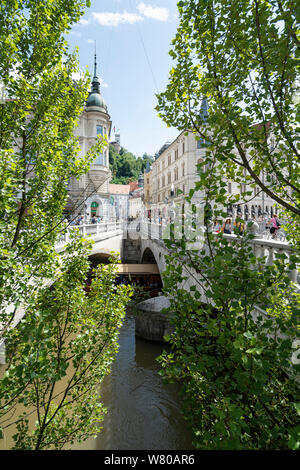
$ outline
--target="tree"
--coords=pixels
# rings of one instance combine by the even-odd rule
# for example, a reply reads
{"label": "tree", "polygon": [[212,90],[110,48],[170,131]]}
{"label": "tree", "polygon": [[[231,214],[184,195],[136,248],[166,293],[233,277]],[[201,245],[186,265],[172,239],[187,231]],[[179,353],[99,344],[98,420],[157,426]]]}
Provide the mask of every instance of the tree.
{"label": "tree", "polygon": [[100,401],[99,386],[109,371],[109,366],[114,359],[118,348],[118,334],[125,312],[125,307],[131,294],[131,287],[115,285],[117,259],[113,257],[109,265],[100,265],[94,274],[88,296],[83,288],[89,269],[88,254],[91,247],[78,239],[67,247],[61,263],[60,274],[51,289],[45,287],[39,290],[36,296],[32,296],[24,318],[20,323],[7,337],[7,370],[0,384],[0,422],[4,432],[14,425],[14,449],[25,450],[61,449],[77,441],[81,441],[97,434],[105,411]]}
{"label": "tree", "polygon": [[54,243],[65,229],[62,212],[67,198],[67,184],[70,177],[77,177],[86,172],[100,145],[96,145],[84,158],[78,158],[79,145],[73,134],[87,94],[87,74],[74,83],[71,76],[79,70],[75,54],[68,52],[64,34],[70,29],[70,25],[79,19],[84,10],[85,2],[77,1],[65,7],[61,2],[37,2],[28,0],[20,2],[1,2],[0,29],[1,53],[0,80],[5,88],[6,99],[0,105],[0,171],[1,175],[0,188],[1,207],[0,212],[0,294],[2,310],[0,321],[3,334],[14,318],[15,310],[8,319],[5,306],[12,304],[17,305],[26,300],[26,296],[41,277],[49,277],[52,268],[51,259],[54,252]]}
{"label": "tree", "polygon": [[[227,0],[217,0],[199,1],[187,0],[178,2],[180,24],[170,54],[177,63],[172,69],[166,92],[158,95],[158,109],[165,122],[180,129],[192,129],[199,137],[204,138],[214,144],[214,155],[211,163],[220,169],[220,181],[225,176],[231,180],[256,185],[293,216],[299,216],[299,152],[297,136],[299,132],[299,102],[295,98],[299,90],[297,62],[299,50],[297,2],[273,0],[269,2],[262,0],[243,0],[238,3]],[[200,107],[203,96],[208,98],[210,107],[209,115],[204,123]]]}
{"label": "tree", "polygon": [[[114,290],[112,274],[102,275],[95,283],[100,294],[108,281],[112,283],[106,297],[93,294],[88,299],[83,296],[87,267],[85,242],[75,237],[65,255],[58,256],[54,245],[66,230],[63,212],[67,199],[67,184],[71,177],[78,178],[88,170],[90,164],[103,147],[104,142],[99,140],[83,158],[78,156],[79,144],[73,133],[88,93],[88,74],[81,74],[75,82],[73,78],[79,71],[76,53],[69,52],[65,36],[75,22],[79,20],[88,1],[21,0],[17,2],[4,0],[0,7],[0,81],[5,91],[0,107],[0,335],[1,343],[4,339],[9,352],[6,375],[1,379],[0,391],[1,405],[0,419],[6,423],[8,409],[13,411],[19,401],[27,410],[29,405],[34,406],[38,425],[32,437],[27,429],[26,417],[13,415],[18,424],[16,448],[47,448],[48,444],[57,448],[64,444],[69,429],[71,439],[81,438],[93,428],[94,414],[86,403],[91,399],[91,404],[99,403],[95,396],[95,382],[108,373],[116,343],[116,326],[121,320],[125,303],[122,291]],[[54,405],[54,388],[74,366],[77,374],[66,385],[64,399]],[[113,293],[116,297],[109,306],[103,305],[103,299]],[[51,290],[46,286],[54,282],[55,287]],[[73,340],[68,336],[71,332],[77,337]],[[66,344],[72,349],[69,357]],[[81,423],[80,429],[76,428],[76,421]],[[109,311],[111,323],[106,318]],[[78,301],[78,312],[74,309]],[[95,324],[98,330],[96,339]]]}
{"label": "tree", "polygon": [[[196,138],[208,141],[204,161],[198,165],[200,179],[185,200],[191,204],[194,191],[203,190],[203,203],[206,209],[204,220],[204,245],[200,251],[191,249],[186,231],[180,240],[164,240],[172,252],[164,278],[165,294],[170,298],[175,332],[170,337],[171,351],[160,358],[163,367],[162,374],[171,380],[177,380],[182,384],[184,411],[193,429],[195,446],[202,449],[298,449],[300,444],[299,409],[299,364],[292,363],[292,340],[299,337],[299,293],[286,273],[299,265],[299,152],[297,136],[299,129],[299,103],[295,98],[298,88],[297,61],[299,46],[296,2],[253,0],[234,2],[230,0],[187,0],[178,2],[180,22],[170,55],[175,61],[166,91],[158,96],[158,111],[165,122],[180,129],[194,132]],[[221,234],[216,237],[210,231],[211,216],[225,216],[227,203],[242,203],[252,196],[254,184],[274,199],[286,216],[289,242],[295,247],[290,259],[279,253],[273,266],[266,266],[265,256],[256,258],[251,234],[238,235],[229,240]],[[227,195],[227,180],[246,184],[251,188],[240,195]],[[209,102],[209,111],[206,116],[200,104],[205,96]],[[253,313],[255,305],[267,313],[254,318]],[[183,287],[188,275],[196,282],[189,288]],[[192,227],[195,231],[198,227],[192,221]]]}
{"label": "tree", "polygon": [[111,144],[109,152],[110,157],[110,163],[113,176],[112,183],[119,184],[127,184],[131,181],[137,180],[140,174],[144,172],[148,161],[152,163],[152,158],[146,154],[143,155],[143,158],[137,157],[122,147],[119,155],[115,150]]}
{"label": "tree", "polygon": [[[300,364],[292,363],[292,339],[299,337],[299,296],[294,293],[285,269],[285,260],[282,254],[272,266],[264,266],[264,258],[255,259],[252,243],[253,235],[248,234],[238,238],[236,243],[225,239],[221,233],[216,238],[209,233],[206,245],[199,251],[188,250],[185,238],[176,241],[164,240],[173,253],[167,259],[167,268],[163,275],[164,293],[170,301],[169,312],[175,331],[168,339],[172,349],[159,358],[162,368],[162,375],[171,382],[178,381],[181,386],[183,411],[194,434],[193,445],[199,449],[299,449],[300,439],[299,378]],[[253,310],[258,307],[269,315],[261,313],[254,317]],[[184,286],[189,276],[191,285],[189,289]]]}

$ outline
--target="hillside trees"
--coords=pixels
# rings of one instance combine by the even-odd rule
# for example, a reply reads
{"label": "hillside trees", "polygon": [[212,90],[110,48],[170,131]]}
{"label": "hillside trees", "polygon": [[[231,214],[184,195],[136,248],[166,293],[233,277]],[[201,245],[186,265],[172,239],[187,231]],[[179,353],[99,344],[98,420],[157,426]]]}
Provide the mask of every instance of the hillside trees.
{"label": "hillside trees", "polygon": [[127,184],[131,181],[136,181],[141,173],[143,174],[147,164],[147,162],[152,163],[153,157],[145,153],[142,158],[134,156],[133,154],[122,147],[119,154],[117,153],[112,145],[110,145],[109,156],[110,162],[110,166],[113,176],[112,181],[110,182],[117,184]]}
{"label": "hillside trees", "polygon": [[[19,423],[18,448],[46,448],[49,441],[53,447],[64,441],[69,427],[73,440],[72,407],[76,401],[75,417],[82,425],[79,437],[90,429],[89,419],[84,420],[85,411],[82,400],[87,400],[88,394],[89,366],[101,369],[101,378],[107,371],[115,348],[116,332],[94,306],[82,293],[88,264],[85,258],[88,252],[85,241],[76,236],[64,255],[57,255],[54,245],[66,229],[63,212],[67,199],[67,184],[71,177],[78,178],[88,170],[90,164],[104,145],[100,139],[84,157],[78,157],[79,144],[73,133],[88,93],[89,76],[82,73],[75,83],[72,77],[79,74],[76,53],[69,51],[65,37],[72,25],[80,19],[90,1],[21,0],[17,2],[5,0],[0,4],[0,81],[2,89],[0,108],[0,342],[8,347],[8,362],[0,387],[0,426],[7,425],[8,412],[20,402],[24,406],[33,406],[38,414],[38,442],[28,436],[26,420],[14,413],[14,420]],[[65,389],[68,405],[63,407],[62,413],[53,411],[52,393],[56,383],[62,379],[71,365],[81,371],[80,381],[70,388],[77,391],[72,400]],[[112,323],[119,324],[123,314],[124,298],[122,293],[115,292],[117,304],[111,303]],[[75,350],[66,358],[64,334],[72,333],[82,335],[74,345]],[[96,337],[92,325],[98,325],[99,343],[106,343],[103,358],[96,355],[92,345]],[[94,403],[95,384],[91,381],[91,399]],[[47,288],[61,275],[53,291]],[[52,437],[47,437],[46,428],[51,429]],[[78,300],[78,313],[73,307]]]}
{"label": "hillside trees", "polygon": [[[179,240],[165,240],[167,246],[173,250],[165,275],[165,293],[170,298],[175,330],[170,339],[172,350],[161,357],[164,375],[171,380],[179,379],[183,387],[184,410],[193,429],[195,446],[202,449],[300,449],[299,362],[292,361],[293,340],[299,339],[299,287],[291,282],[289,273],[299,267],[299,143],[299,101],[295,99],[299,89],[298,61],[299,55],[299,8],[295,1],[233,0],[183,0],[178,2],[180,22],[170,53],[174,61],[166,91],[158,96],[158,111],[165,122],[182,130],[193,130],[197,139],[202,138],[210,142],[203,162],[198,164],[199,180],[186,199],[190,204],[195,190],[202,191],[204,206],[209,209],[204,220],[204,244],[201,250],[193,250],[187,230]],[[228,203],[242,204],[253,197],[254,185],[274,199],[287,221],[287,235],[291,248],[290,257],[280,253],[275,256],[273,265],[266,265],[266,254],[254,252],[253,237],[250,233],[235,236],[212,235],[209,222],[212,217],[225,217]],[[248,185],[240,194],[227,194],[227,180]],[[200,106],[204,96],[209,100],[209,112],[205,120]],[[184,287],[188,275],[195,281],[190,288]],[[252,316],[255,307],[259,312],[257,318]]]}

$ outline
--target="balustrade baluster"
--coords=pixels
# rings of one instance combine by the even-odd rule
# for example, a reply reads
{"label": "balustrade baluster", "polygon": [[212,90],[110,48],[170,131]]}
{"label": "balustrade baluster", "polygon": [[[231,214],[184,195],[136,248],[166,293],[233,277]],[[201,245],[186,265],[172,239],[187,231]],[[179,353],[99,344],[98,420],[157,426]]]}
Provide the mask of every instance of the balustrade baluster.
{"label": "balustrade baluster", "polygon": [[268,257],[266,263],[267,266],[269,266],[273,265],[274,261],[274,248],[269,246],[268,247]]}

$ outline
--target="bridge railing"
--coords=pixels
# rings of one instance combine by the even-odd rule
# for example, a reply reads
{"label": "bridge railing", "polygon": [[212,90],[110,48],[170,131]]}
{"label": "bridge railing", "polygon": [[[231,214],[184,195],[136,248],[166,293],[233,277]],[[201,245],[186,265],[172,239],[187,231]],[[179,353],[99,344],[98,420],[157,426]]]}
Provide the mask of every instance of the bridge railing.
{"label": "bridge railing", "polygon": [[75,230],[78,230],[81,236],[86,237],[90,237],[95,239],[105,233],[111,233],[115,232],[119,230],[123,230],[123,226],[122,222],[107,222],[108,223],[78,225],[69,226],[66,233],[62,234],[58,240],[56,246],[59,247],[64,245],[69,242],[70,237],[70,233]]}
{"label": "bridge railing", "polygon": [[[277,254],[284,254],[288,263],[294,251],[292,246],[287,242],[270,239],[266,239],[260,238],[259,233],[251,242],[253,246],[253,251],[256,258],[265,258],[265,265],[271,265],[273,264]],[[299,267],[289,271],[289,278],[295,283],[299,284]],[[233,234],[224,234],[223,236],[228,240],[234,242],[237,238],[237,236]]]}
{"label": "bridge railing", "polygon": [[[273,264],[277,254],[285,254],[287,262],[287,264],[293,253],[293,247],[286,241],[280,241],[272,239],[264,239],[259,232],[251,242],[253,246],[253,250],[256,258],[265,258],[265,265],[271,265]],[[155,241],[162,241],[166,233],[168,234],[167,225],[147,222],[149,221],[141,221],[141,237]],[[292,281],[297,284],[300,284],[299,266],[294,269],[289,271],[289,276]],[[193,233],[194,238],[190,245],[192,249],[202,248],[204,242],[199,241],[202,237],[197,238],[196,232]],[[229,241],[234,242],[239,238],[234,234],[222,234]],[[180,230],[179,233],[179,239],[180,237]],[[216,232],[213,233],[217,236]]]}

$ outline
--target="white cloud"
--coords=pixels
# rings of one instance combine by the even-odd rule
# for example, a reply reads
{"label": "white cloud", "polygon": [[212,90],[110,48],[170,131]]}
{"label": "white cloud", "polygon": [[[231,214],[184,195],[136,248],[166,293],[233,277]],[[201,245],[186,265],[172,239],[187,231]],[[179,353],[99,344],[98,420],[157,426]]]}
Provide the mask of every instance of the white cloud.
{"label": "white cloud", "polygon": [[169,12],[167,8],[156,7],[151,5],[147,5],[143,2],[138,4],[137,8],[140,14],[148,18],[154,19],[160,21],[167,21],[169,16]]}
{"label": "white cloud", "polygon": [[92,39],[87,39],[87,41],[89,44],[93,44],[96,42]]}
{"label": "white cloud", "polygon": [[73,36],[75,36],[79,38],[81,38],[82,34],[77,32],[71,31],[70,31],[66,34],[69,34]]}
{"label": "white cloud", "polygon": [[92,13],[93,17],[100,25],[105,26],[118,26],[119,24],[130,23],[128,24],[133,24],[140,21],[143,21],[143,17],[137,14],[131,13],[125,11],[122,13],[112,13],[108,12],[98,13],[94,12]]}
{"label": "white cloud", "polygon": [[83,19],[83,18],[79,20],[78,23],[78,24],[83,25],[85,26],[89,24],[90,22],[89,20],[85,19]]}

